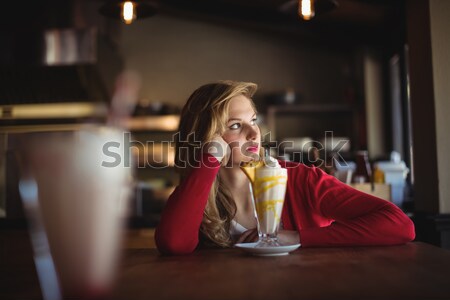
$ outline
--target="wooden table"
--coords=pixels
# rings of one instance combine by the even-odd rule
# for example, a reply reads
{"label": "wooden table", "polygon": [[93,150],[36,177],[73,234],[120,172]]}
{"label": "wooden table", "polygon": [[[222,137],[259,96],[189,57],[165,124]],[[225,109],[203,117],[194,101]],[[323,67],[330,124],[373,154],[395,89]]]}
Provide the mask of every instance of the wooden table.
{"label": "wooden table", "polygon": [[[156,249],[128,249],[124,251],[113,296],[117,299],[200,299],[246,299],[397,299],[450,299],[450,251],[426,244],[416,242],[400,246],[387,247],[301,248],[284,257],[257,257],[246,255],[238,249],[212,250],[201,250],[189,256],[160,256]],[[31,250],[26,233],[15,234],[2,232],[0,236],[0,299],[38,299],[42,298],[31,254]]]}
{"label": "wooden table", "polygon": [[213,250],[202,250],[188,256],[160,256],[155,249],[129,250],[125,254],[115,293],[116,299],[246,299],[413,299],[450,299],[450,252],[427,244],[417,242],[401,246],[383,247],[368,247],[300,249],[285,257],[256,257],[243,254],[239,249]]}

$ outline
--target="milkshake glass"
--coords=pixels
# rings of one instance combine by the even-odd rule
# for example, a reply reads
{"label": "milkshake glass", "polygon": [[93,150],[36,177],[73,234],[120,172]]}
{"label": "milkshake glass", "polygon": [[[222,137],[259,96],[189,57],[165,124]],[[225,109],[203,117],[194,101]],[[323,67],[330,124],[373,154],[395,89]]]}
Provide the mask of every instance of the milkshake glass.
{"label": "milkshake glass", "polygon": [[271,159],[270,164],[266,163],[262,167],[256,168],[254,181],[251,186],[255,207],[255,213],[257,218],[258,224],[259,241],[256,247],[267,247],[280,246],[277,237],[286,190],[287,176],[287,169],[281,168],[276,160]]}

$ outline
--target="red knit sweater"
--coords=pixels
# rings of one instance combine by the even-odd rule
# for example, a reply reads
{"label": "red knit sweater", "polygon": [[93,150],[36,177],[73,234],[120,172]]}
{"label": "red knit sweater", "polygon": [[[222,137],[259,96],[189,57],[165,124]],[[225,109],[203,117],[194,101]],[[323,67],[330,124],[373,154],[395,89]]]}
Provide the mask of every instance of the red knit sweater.
{"label": "red knit sweater", "polygon": [[[282,215],[283,230],[298,230],[302,247],[333,246],[386,245],[402,244],[411,241],[415,238],[414,226],[411,220],[396,206],[389,202],[356,190],[333,177],[314,167],[308,167],[299,163],[280,161],[281,166],[288,169],[288,178],[286,195]],[[186,179],[177,187],[168,200],[155,234],[156,245],[161,253],[170,254],[185,254],[193,252],[199,243],[199,231],[202,220],[203,213],[212,184],[220,168],[219,162],[213,157],[209,155],[204,155],[200,167],[194,168]]]}

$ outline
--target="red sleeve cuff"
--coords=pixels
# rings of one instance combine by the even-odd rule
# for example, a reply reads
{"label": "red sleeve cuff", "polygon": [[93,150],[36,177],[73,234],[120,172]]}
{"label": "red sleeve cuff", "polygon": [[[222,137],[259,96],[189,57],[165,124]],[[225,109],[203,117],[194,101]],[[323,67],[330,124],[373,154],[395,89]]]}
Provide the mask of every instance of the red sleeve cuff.
{"label": "red sleeve cuff", "polygon": [[216,168],[220,167],[221,163],[217,160],[217,158],[212,155],[208,153],[202,153],[201,158],[201,164],[206,167],[211,168]]}

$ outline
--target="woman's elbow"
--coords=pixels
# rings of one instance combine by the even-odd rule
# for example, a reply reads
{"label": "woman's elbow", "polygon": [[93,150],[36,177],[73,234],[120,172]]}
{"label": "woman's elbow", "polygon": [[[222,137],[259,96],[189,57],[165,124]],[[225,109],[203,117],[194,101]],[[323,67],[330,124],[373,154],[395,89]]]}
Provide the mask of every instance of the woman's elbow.
{"label": "woman's elbow", "polygon": [[413,222],[410,217],[409,217],[399,208],[392,204],[387,205],[388,218],[392,221],[389,224],[389,228],[388,230],[392,233],[391,237],[391,241],[394,244],[404,244],[413,241],[415,238],[415,227]]}
{"label": "woman's elbow", "polygon": [[402,237],[404,241],[404,243],[413,241],[415,238],[415,227],[413,222],[412,221],[409,217],[405,215],[405,219],[403,223],[404,223],[402,227],[403,227],[402,233],[403,233]]}
{"label": "woman's elbow", "polygon": [[196,249],[197,243],[192,242],[188,242],[181,239],[171,238],[167,238],[167,236],[161,236],[156,230],[155,237],[155,243],[158,250],[161,254],[166,255],[184,255],[191,254]]}
{"label": "woman's elbow", "polygon": [[392,231],[390,231],[394,234],[391,236],[392,240],[391,239],[392,244],[404,244],[413,241],[415,238],[415,228],[414,224],[410,218],[406,215],[402,213],[401,217],[395,222],[395,226],[393,223]]}
{"label": "woman's elbow", "polygon": [[171,243],[162,244],[157,242],[156,245],[159,252],[164,255],[187,255],[193,253],[195,249],[195,247],[191,247],[179,246],[175,244]]}

